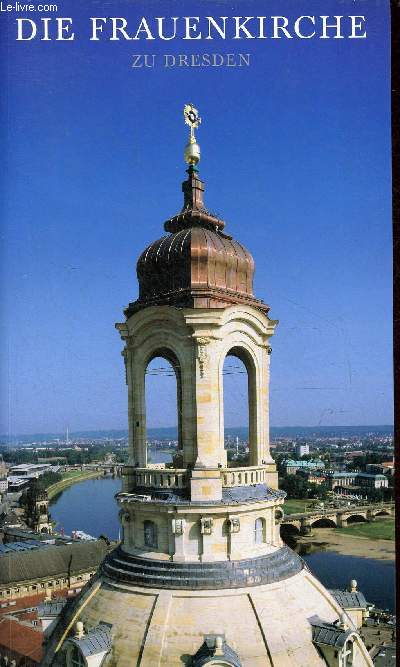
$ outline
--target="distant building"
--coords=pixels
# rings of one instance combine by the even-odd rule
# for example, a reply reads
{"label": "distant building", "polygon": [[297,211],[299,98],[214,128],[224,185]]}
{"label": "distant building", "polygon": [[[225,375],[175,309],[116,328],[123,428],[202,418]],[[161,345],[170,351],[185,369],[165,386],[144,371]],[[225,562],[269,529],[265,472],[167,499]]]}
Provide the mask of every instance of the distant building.
{"label": "distant building", "polygon": [[381,474],[371,474],[363,472],[338,472],[328,471],[326,474],[326,478],[329,485],[330,489],[339,491],[345,494],[350,492],[355,494],[359,492],[363,495],[367,495],[369,491],[388,487],[388,480],[386,476]]}
{"label": "distant building", "polygon": [[7,467],[5,463],[1,454],[0,455],[0,477],[5,477],[7,474]]}
{"label": "distant building", "polygon": [[326,475],[322,472],[316,471],[318,472],[309,471],[307,474],[307,481],[315,484],[320,485],[326,482]]}
{"label": "distant building", "polygon": [[50,464],[40,463],[42,464],[21,464],[10,467],[9,473],[11,477],[12,476],[19,477],[19,478],[24,477],[36,478],[53,468]]}
{"label": "distant building", "polygon": [[394,474],[395,466],[393,461],[386,462],[371,464],[366,464],[366,472],[370,474],[387,474],[392,475]]}
{"label": "distant building", "polygon": [[39,595],[47,589],[54,591],[62,591],[66,589],[73,593],[80,589],[93,575],[109,550],[109,547],[104,539],[93,541],[85,541],[59,545],[33,544],[31,542],[6,544],[0,551],[0,607],[5,608],[8,604],[11,608],[18,599],[23,597]]}
{"label": "distant building", "polygon": [[25,477],[21,478],[21,477],[10,476],[7,478],[8,488],[8,492],[18,492],[23,490],[23,489],[28,487],[31,480],[29,477]]}
{"label": "distant building", "polygon": [[299,459],[300,458],[305,455],[309,455],[309,445],[307,444],[297,444],[295,449],[296,455]]}
{"label": "distant building", "polygon": [[283,461],[282,465],[286,474],[296,474],[297,471],[312,471],[321,470],[325,468],[325,464],[319,460],[295,460],[290,459]]}
{"label": "distant building", "polygon": [[0,495],[1,495],[7,492],[8,488],[8,481],[6,477],[4,478],[0,478]]}
{"label": "distant building", "polygon": [[388,487],[388,479],[382,474],[372,474],[361,472],[357,473],[357,481],[361,487],[366,487],[370,489],[379,489]]}
{"label": "distant building", "polygon": [[385,474],[394,475],[395,471],[395,463],[393,458],[393,461],[390,461],[384,462],[381,464],[383,469],[383,474]]}

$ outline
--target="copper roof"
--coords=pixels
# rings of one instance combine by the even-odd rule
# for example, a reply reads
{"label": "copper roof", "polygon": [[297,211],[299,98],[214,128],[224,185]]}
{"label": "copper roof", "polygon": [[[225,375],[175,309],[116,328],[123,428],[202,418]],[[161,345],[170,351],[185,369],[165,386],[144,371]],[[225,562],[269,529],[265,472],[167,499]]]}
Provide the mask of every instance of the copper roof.
{"label": "copper roof", "polygon": [[254,259],[244,246],[222,231],[226,224],[218,217],[208,212],[203,203],[204,186],[195,169],[191,166],[188,170],[188,178],[182,185],[184,196],[184,205],[181,212],[165,222],[164,227],[170,234],[155,241],[146,248],[139,258],[137,265],[137,274],[139,285],[139,299],[130,305],[125,312],[128,317],[139,309],[153,305],[173,305],[179,307],[202,308],[221,308],[238,303],[252,305],[268,313],[268,306],[253,296]]}

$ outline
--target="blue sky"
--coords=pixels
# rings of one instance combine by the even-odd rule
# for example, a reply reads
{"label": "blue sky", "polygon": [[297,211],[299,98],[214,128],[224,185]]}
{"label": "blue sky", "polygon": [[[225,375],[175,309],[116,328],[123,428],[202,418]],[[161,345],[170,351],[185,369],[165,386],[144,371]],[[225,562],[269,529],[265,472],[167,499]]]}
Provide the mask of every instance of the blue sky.
{"label": "blue sky", "polygon": [[[126,398],[120,341],[113,325],[123,319],[122,309],[137,296],[135,265],[142,248],[163,234],[163,221],[180,209],[185,166],[182,156],[187,134],[182,117],[183,103],[194,101],[204,120],[197,136],[203,153],[199,171],[206,184],[206,204],[227,221],[227,231],[249,248],[256,261],[255,294],[271,305],[270,315],[280,321],[273,343],[271,378],[271,424],[276,425],[384,424],[392,422],[390,93],[389,2],[293,0],[239,2],[89,1],[63,2],[58,15],[72,17],[77,35],[75,42],[16,41],[15,13],[2,17],[2,76],[6,93],[1,113],[8,172],[2,174],[6,195],[3,211],[2,378],[3,392],[1,431],[8,434],[102,428],[126,427]],[[256,40],[200,42],[89,42],[89,16],[123,16],[133,21],[141,16],[276,15],[294,17],[304,14],[365,14],[367,27],[366,40]],[[133,53],[251,53],[251,67],[238,68],[131,69]],[[227,399],[227,426],[245,424],[244,376],[238,374]],[[173,402],[151,391],[147,415],[149,426],[166,426],[174,423]],[[160,378],[160,386],[169,395],[169,378]]]}

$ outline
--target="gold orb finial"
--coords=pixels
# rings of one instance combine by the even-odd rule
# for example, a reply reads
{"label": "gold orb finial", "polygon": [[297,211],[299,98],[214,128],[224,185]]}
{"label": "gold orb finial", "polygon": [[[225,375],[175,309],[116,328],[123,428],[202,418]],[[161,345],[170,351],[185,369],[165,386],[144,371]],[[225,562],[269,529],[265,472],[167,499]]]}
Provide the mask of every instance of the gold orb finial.
{"label": "gold orb finial", "polygon": [[201,122],[198,110],[195,108],[193,104],[189,103],[184,106],[184,116],[185,122],[190,128],[189,143],[185,146],[184,157],[185,161],[191,166],[196,166],[200,160],[200,147],[196,141],[194,130],[198,128]]}

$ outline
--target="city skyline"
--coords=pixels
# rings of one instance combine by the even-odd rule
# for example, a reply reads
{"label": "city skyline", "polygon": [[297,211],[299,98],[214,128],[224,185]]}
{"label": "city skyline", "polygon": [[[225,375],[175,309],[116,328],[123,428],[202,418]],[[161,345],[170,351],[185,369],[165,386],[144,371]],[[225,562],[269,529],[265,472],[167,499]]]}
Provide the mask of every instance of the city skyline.
{"label": "city skyline", "polygon": [[[56,431],[126,427],[127,415],[121,347],[113,322],[122,320],[122,309],[136,297],[135,263],[142,249],[163,234],[163,221],[182,207],[181,183],[186,176],[182,153],[187,137],[181,116],[184,102],[194,101],[204,119],[197,136],[203,153],[199,172],[206,185],[205,203],[228,223],[225,230],[249,248],[256,262],[255,294],[271,305],[270,316],[281,321],[272,340],[271,379],[271,424],[276,425],[392,424],[390,103],[388,7],[363,7],[368,27],[368,39],[263,43],[262,50],[248,39],[244,48],[254,56],[252,67],[226,71],[131,71],[132,46],[120,43],[15,43],[12,20],[8,16],[8,130],[3,285],[2,384],[9,396],[3,407],[0,432],[7,434]],[[163,403],[163,421],[159,417],[158,397],[172,395],[171,378],[150,378],[154,394],[150,401],[148,427],[169,425],[175,409],[173,400]],[[226,407],[227,427],[245,422],[245,375],[225,378],[233,397]],[[271,2],[271,10],[297,16],[305,3]],[[84,26],[93,6],[74,8],[74,24]],[[141,45],[148,52],[162,53],[163,44]],[[182,43],[167,44],[169,53],[180,53]],[[185,3],[185,15],[198,12],[195,3]],[[251,13],[251,3],[241,3],[241,13]],[[327,2],[326,14],[334,14],[336,3]],[[147,14],[166,6],[162,1]],[[176,11],[183,11],[183,2],[176,2]],[[212,5],[205,1],[202,12]]]}

